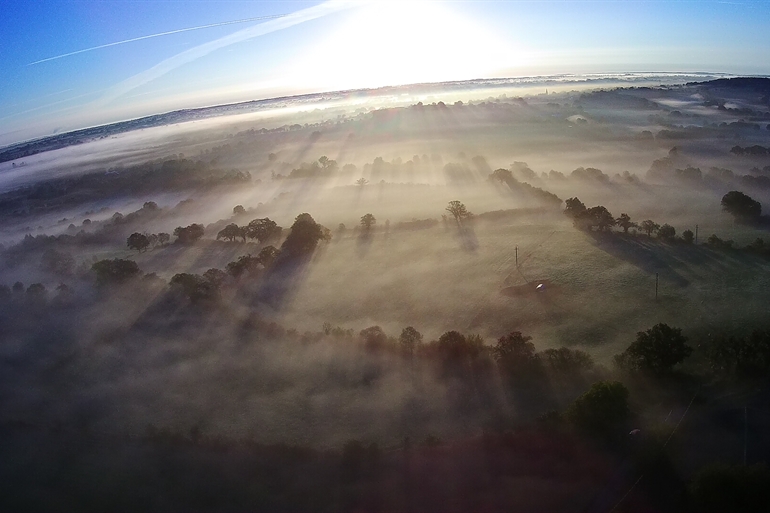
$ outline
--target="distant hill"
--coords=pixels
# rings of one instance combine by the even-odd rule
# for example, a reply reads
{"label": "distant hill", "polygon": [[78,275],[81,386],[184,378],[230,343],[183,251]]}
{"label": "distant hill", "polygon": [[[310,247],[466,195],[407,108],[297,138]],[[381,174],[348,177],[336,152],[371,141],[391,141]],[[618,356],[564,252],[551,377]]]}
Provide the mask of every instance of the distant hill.
{"label": "distant hill", "polygon": [[[718,76],[714,74],[694,73],[686,75],[661,73],[623,73],[625,74],[563,75],[486,79],[390,86],[373,89],[360,89],[310,94],[249,101],[224,105],[179,110],[135,119],[82,129],[13,144],[0,149],[0,163],[16,160],[21,158],[135,130],[228,115],[253,112],[263,109],[323,101],[348,99],[376,93],[381,95],[410,93],[415,94],[470,90],[480,88],[491,89],[525,85],[547,87],[569,83],[594,85],[598,87],[622,84],[634,85],[640,83],[654,81],[665,82],[674,78],[681,79]],[[770,81],[770,79],[743,78],[739,79],[720,79],[707,82],[691,82],[691,84],[743,83],[739,81]]]}
{"label": "distant hill", "polygon": [[755,91],[770,92],[770,78],[758,77],[738,77],[734,78],[723,78],[702,82],[692,82],[687,84],[688,86],[693,85],[706,86],[711,88],[751,90]]}

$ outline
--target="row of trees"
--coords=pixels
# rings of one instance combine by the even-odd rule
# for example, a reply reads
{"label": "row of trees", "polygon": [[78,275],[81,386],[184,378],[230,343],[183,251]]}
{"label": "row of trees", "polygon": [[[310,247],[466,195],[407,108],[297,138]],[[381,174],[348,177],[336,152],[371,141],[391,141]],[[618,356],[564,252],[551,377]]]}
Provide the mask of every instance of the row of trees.
{"label": "row of trees", "polygon": [[[659,239],[670,240],[676,238],[676,231],[674,227],[668,224],[661,225],[649,219],[643,221],[639,223],[633,221],[627,213],[622,213],[617,219],[610,213],[606,207],[600,205],[588,208],[576,197],[566,199],[564,214],[573,219],[574,224],[578,229],[589,231],[610,232],[612,228],[617,226],[626,234],[631,230],[638,230],[650,237],[656,232]],[[685,230],[682,234],[682,239],[688,243],[693,243],[694,237],[692,230]]]}
{"label": "row of trees", "polygon": [[232,241],[240,237],[244,243],[247,238],[263,243],[280,238],[283,228],[269,218],[265,217],[252,220],[247,225],[239,226],[234,223],[229,224],[217,233],[217,240],[223,239]]}

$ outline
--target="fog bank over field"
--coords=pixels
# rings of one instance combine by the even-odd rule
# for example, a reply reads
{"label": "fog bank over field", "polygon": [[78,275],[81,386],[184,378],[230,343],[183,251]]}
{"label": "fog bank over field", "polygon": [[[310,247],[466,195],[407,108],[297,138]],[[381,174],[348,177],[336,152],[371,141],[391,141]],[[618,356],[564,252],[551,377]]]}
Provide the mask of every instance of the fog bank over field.
{"label": "fog bank over field", "polygon": [[[767,306],[770,296],[770,78],[726,78],[696,83],[689,77],[631,75],[410,86],[286,99],[259,108],[226,106],[202,113],[177,113],[177,124],[87,133],[80,145],[61,139],[11,148],[28,154],[0,163],[0,426],[13,438],[84,440],[95,461],[118,461],[140,474],[150,466],[141,456],[110,457],[130,444],[190,458],[190,467],[177,463],[182,474],[208,458],[226,467],[233,454],[262,454],[265,444],[288,444],[318,475],[333,476],[342,491],[366,482],[381,491],[392,485],[407,497],[417,493],[387,477],[446,471],[453,457],[480,476],[536,476],[557,502],[586,486],[584,502],[602,508],[639,474],[666,476],[667,488],[653,479],[634,506],[682,504],[696,473],[714,461],[740,464],[739,449],[751,429],[750,464],[766,461],[770,448],[761,435],[769,419],[751,405],[763,403],[770,363]],[[520,451],[532,431],[540,454],[515,471],[492,456]],[[573,454],[557,479],[541,468],[555,468],[549,454]],[[276,466],[289,475],[294,456],[280,455]],[[738,407],[751,421],[750,428],[733,418]]]}

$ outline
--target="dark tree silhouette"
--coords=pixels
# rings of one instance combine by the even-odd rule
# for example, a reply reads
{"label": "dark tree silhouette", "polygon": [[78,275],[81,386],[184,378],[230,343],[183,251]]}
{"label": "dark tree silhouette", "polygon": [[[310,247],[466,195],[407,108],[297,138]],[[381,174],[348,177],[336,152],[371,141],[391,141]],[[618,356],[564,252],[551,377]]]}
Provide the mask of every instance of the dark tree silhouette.
{"label": "dark tree silhouette", "polygon": [[130,249],[135,249],[139,251],[145,250],[149,246],[151,241],[147,235],[140,233],[135,232],[130,235],[127,239],[127,247]]}
{"label": "dark tree silhouette", "polygon": [[265,267],[270,267],[279,255],[279,250],[272,246],[267,246],[261,249],[257,257],[260,263]]}
{"label": "dark tree silhouette", "polygon": [[449,203],[445,210],[451,214],[454,218],[459,227],[461,225],[463,220],[470,218],[473,214],[469,212],[463,203],[457,200],[454,200],[449,202]]}
{"label": "dark tree silhouette", "polygon": [[615,381],[601,381],[593,384],[589,390],[575,400],[573,404],[567,409],[566,414],[567,419],[580,430],[595,436],[613,438],[619,438],[624,432],[623,427],[629,416],[628,398],[629,394],[628,390],[622,383]]}
{"label": "dark tree silhouette", "polygon": [[215,300],[219,296],[218,286],[214,283],[199,275],[187,273],[180,273],[173,276],[169,283],[172,289],[179,291],[191,301],[195,302]]}
{"label": "dark tree silhouette", "polygon": [[163,232],[161,232],[157,234],[157,239],[159,244],[163,245],[167,244],[170,240],[170,234]]}
{"label": "dark tree silhouette", "polygon": [[648,371],[657,374],[663,374],[671,371],[674,366],[680,363],[692,353],[692,348],[686,344],[687,339],[678,328],[672,328],[665,324],[659,323],[646,331],[638,333],[636,341],[629,346],[625,351],[614,358],[617,365],[622,368],[632,370]]}
{"label": "dark tree silhouette", "polygon": [[609,211],[603,206],[596,206],[587,209],[583,215],[579,216],[581,218],[585,217],[591,228],[596,227],[598,231],[606,231],[615,225],[615,219]]}
{"label": "dark tree silhouette", "polygon": [[674,227],[666,223],[661,226],[658,230],[658,234],[657,234],[660,239],[668,240],[673,239],[676,235],[676,231]]}
{"label": "dark tree silhouette", "polygon": [[237,238],[242,236],[244,232],[240,227],[233,223],[231,223],[217,233],[216,240],[223,239],[228,240],[232,242]]}
{"label": "dark tree silhouette", "polygon": [[266,217],[267,218],[262,218],[253,220],[245,227],[247,236],[252,239],[256,239],[261,243],[263,243],[274,238],[279,237],[282,230],[274,221]]}
{"label": "dark tree silhouette", "polygon": [[744,221],[756,221],[761,215],[761,204],[742,192],[738,191],[731,191],[724,195],[721,201],[722,209],[734,216],[737,220]]}
{"label": "dark tree silhouette", "polygon": [[640,227],[650,238],[652,233],[657,231],[660,227],[660,225],[656,223],[651,220],[644,220],[640,225]]}
{"label": "dark tree silhouette", "polygon": [[626,213],[621,213],[620,217],[615,220],[617,226],[623,229],[623,233],[628,233],[628,229],[638,227],[637,223],[631,221],[630,216]]}
{"label": "dark tree silhouette", "polygon": [[192,224],[186,227],[176,227],[173,233],[177,238],[177,242],[184,244],[190,244],[200,239],[204,233],[204,228],[202,224]]}
{"label": "dark tree silhouette", "polygon": [[355,181],[355,184],[361,187],[362,187],[369,183],[370,182],[366,179],[362,177]]}
{"label": "dark tree silhouette", "polygon": [[387,341],[387,336],[380,326],[372,326],[361,331],[359,335],[366,349],[370,351],[378,351],[384,348]]}
{"label": "dark tree silhouette", "polygon": [[246,212],[245,208],[241,205],[236,205],[233,209],[233,213],[234,215],[238,215],[245,214]]}
{"label": "dark tree silhouette", "polygon": [[311,254],[316,249],[318,242],[324,239],[325,235],[323,226],[315,222],[311,215],[306,212],[297,216],[294,223],[291,228],[289,234],[281,247],[281,253],[287,257],[304,256]]}
{"label": "dark tree silhouette", "polygon": [[370,212],[361,217],[360,222],[363,228],[366,232],[370,231],[372,225],[376,224],[376,218]]}
{"label": "dark tree silhouette", "polygon": [[694,242],[694,234],[691,230],[687,229],[682,234],[682,238],[686,243],[691,244]]}
{"label": "dark tree silhouette", "polygon": [[103,285],[114,283],[122,283],[141,274],[139,267],[133,260],[113,259],[111,260],[103,260],[95,262],[92,266],[92,270],[95,271],[97,283]]}
{"label": "dark tree silhouette", "polygon": [[70,254],[56,250],[55,248],[47,248],[41,256],[41,265],[43,269],[49,272],[60,275],[67,275],[71,274],[75,267],[75,259]]}
{"label": "dark tree silhouette", "polygon": [[580,201],[577,197],[566,199],[565,203],[566,207],[565,208],[564,213],[570,217],[575,218],[583,214],[586,210],[585,204]]}
{"label": "dark tree silhouette", "polygon": [[402,350],[406,355],[412,356],[415,350],[421,343],[423,338],[422,334],[413,327],[410,326],[403,329],[399,339]]}

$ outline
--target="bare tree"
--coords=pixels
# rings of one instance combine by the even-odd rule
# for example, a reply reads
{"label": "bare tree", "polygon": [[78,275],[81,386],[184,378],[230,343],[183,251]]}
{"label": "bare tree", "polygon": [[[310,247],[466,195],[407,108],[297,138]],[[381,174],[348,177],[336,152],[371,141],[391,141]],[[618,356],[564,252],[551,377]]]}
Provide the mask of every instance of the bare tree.
{"label": "bare tree", "polygon": [[462,220],[470,218],[473,214],[469,212],[463,203],[457,200],[454,200],[449,202],[448,206],[445,210],[451,214],[452,214],[459,227],[462,222]]}

